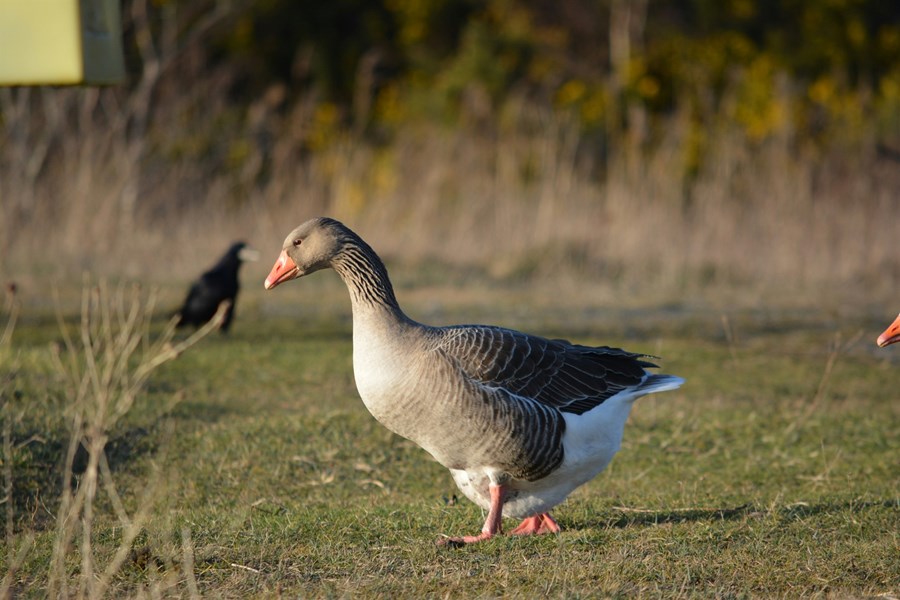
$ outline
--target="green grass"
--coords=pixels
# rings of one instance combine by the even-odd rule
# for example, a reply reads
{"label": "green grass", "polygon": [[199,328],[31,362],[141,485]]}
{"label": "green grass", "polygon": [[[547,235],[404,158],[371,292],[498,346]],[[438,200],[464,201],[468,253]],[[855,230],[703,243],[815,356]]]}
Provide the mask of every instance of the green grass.
{"label": "green grass", "polygon": [[[680,390],[639,400],[626,429],[623,447],[607,471],[576,492],[554,513],[564,530],[560,535],[497,539],[457,550],[434,545],[441,534],[477,533],[483,518],[479,509],[457,494],[449,474],[416,446],[389,433],[370,417],[356,395],[351,368],[351,333],[343,302],[319,320],[307,306],[302,318],[265,314],[248,303],[229,337],[214,334],[151,376],[146,391],[111,432],[106,452],[125,510],[133,516],[149,489],[152,513],[112,581],[112,596],[150,591],[168,595],[224,597],[270,596],[513,597],[779,597],[900,595],[900,410],[896,390],[899,351],[873,348],[881,323],[811,314],[733,312],[724,326],[719,314],[651,308],[633,313],[588,310],[571,318],[549,312],[515,310],[502,323],[545,335],[569,337],[584,343],[605,343],[661,355],[662,372],[684,375],[688,383]],[[46,594],[65,447],[68,392],[51,365],[49,345],[60,336],[54,322],[25,314],[4,357],[4,370],[16,376],[4,387],[4,427],[10,433],[13,483],[14,536],[0,555],[0,572],[7,573],[14,552],[34,534],[11,589],[27,598]],[[98,564],[107,564],[123,537],[123,527],[102,490],[95,506],[94,547]],[[496,313],[452,307],[428,320],[498,321]],[[65,562],[70,594],[79,589],[80,548],[72,547]]]}

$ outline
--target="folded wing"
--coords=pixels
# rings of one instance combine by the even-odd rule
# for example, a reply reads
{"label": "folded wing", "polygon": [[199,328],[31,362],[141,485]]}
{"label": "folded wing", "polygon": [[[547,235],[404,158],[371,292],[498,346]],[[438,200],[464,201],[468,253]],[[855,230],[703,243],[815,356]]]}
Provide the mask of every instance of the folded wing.
{"label": "folded wing", "polygon": [[651,357],[609,347],[590,347],[570,343],[564,340],[553,340],[496,327],[470,325],[445,328],[439,342],[440,349],[449,357],[472,379],[490,387],[501,387],[518,396],[523,396],[568,413],[581,414],[590,410],[624,389],[639,386],[648,376],[645,369],[657,366],[643,359]]}

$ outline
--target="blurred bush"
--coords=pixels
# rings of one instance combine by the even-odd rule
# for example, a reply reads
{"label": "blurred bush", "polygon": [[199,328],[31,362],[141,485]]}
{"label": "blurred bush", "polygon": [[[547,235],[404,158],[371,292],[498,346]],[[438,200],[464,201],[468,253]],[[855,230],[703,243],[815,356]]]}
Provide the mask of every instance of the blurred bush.
{"label": "blurred bush", "polygon": [[857,280],[891,286],[900,279],[896,251],[900,139],[900,3],[873,0],[386,0],[123,0],[129,85],[100,89],[0,88],[0,271],[48,260],[40,241],[51,238],[63,262],[42,268],[76,272],[100,265],[138,275],[159,262],[171,272],[192,273],[197,260],[220,249],[222,238],[281,237],[285,218],[293,223],[318,213],[348,218],[374,232],[415,231],[417,241],[390,235],[379,241],[388,252],[452,262],[498,261],[492,272],[528,272],[537,255],[560,269],[622,271],[625,264],[641,277],[706,269],[786,280]]}
{"label": "blurred bush", "polygon": [[[532,0],[339,0],[328,3],[291,0],[263,0],[247,4],[235,20],[215,35],[213,62],[234,71],[232,93],[250,102],[274,83],[286,84],[293,95],[316,90],[348,127],[389,129],[417,118],[451,123],[494,116],[513,97],[573,111],[589,129],[628,119],[628,107],[640,107],[653,121],[686,105],[693,111],[708,113],[724,102],[733,103],[728,113],[754,142],[799,125],[801,136],[824,143],[849,132],[851,137],[871,123],[868,114],[890,123],[897,106],[898,58],[900,54],[900,4],[873,0],[830,0],[826,2],[798,2],[790,0],[666,0],[644,1]],[[616,39],[625,39],[625,56],[615,56]],[[193,3],[157,0],[156,8]]]}

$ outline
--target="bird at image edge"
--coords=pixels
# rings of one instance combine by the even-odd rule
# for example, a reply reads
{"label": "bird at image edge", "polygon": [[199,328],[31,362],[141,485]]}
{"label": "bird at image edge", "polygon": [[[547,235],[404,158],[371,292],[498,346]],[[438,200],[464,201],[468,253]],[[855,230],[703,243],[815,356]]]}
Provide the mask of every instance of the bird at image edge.
{"label": "bird at image edge", "polygon": [[879,347],[884,347],[895,343],[900,342],[900,315],[899,315],[890,326],[878,337],[876,342]]}
{"label": "bird at image edge", "polygon": [[501,521],[504,516],[524,519],[511,533],[516,535],[554,533],[561,529],[548,512],[578,487],[602,472],[618,450],[633,401],[646,394],[676,389],[685,382],[681,377],[650,373],[652,357],[609,347],[590,347],[486,325],[428,326],[410,319],[399,307],[384,264],[368,244],[339,221],[320,216],[291,231],[265,283],[266,290],[325,268],[334,268],[348,287],[352,303],[354,375],[359,393],[369,412],[388,429],[416,443],[449,469],[462,494],[489,512],[480,534],[440,539],[440,544],[457,545],[486,540],[502,532]]}

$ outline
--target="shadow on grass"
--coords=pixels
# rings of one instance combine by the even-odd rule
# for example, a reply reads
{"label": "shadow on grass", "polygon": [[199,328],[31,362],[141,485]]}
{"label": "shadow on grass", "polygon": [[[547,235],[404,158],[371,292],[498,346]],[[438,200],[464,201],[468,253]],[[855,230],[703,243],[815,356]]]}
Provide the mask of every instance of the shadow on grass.
{"label": "shadow on grass", "polygon": [[[52,525],[64,483],[65,464],[69,443],[69,433],[64,431],[52,432],[20,431],[13,432],[10,442],[13,449],[12,481],[12,508],[14,520],[32,530],[41,530]],[[157,452],[159,443],[158,426],[148,427],[133,427],[119,432],[108,440],[105,450],[107,463],[111,472],[120,471],[140,457]],[[68,483],[74,491],[88,464],[88,451],[80,444],[72,461],[72,480]],[[4,520],[8,504],[4,503],[0,508]]]}
{"label": "shadow on grass", "polygon": [[674,523],[727,520],[739,519],[758,511],[752,504],[745,504],[731,508],[703,509],[705,508],[674,510],[669,511],[661,510],[657,511],[653,510],[618,508],[614,509],[619,514],[610,518],[599,520],[590,525],[602,528],[623,528],[637,526],[657,525],[667,523]]}
{"label": "shadow on grass", "polygon": [[767,507],[759,507],[750,503],[728,508],[706,508],[671,510],[652,510],[621,508],[613,509],[621,514],[605,519],[599,519],[582,525],[586,527],[609,528],[625,528],[629,527],[692,522],[722,521],[737,520],[747,518],[762,518],[775,516],[780,521],[797,521],[814,516],[847,512],[856,513],[873,508],[891,508],[900,510],[900,498],[894,499],[868,501],[854,500],[813,504],[799,503],[778,507],[773,511]]}
{"label": "shadow on grass", "polygon": [[[174,406],[167,414],[168,418],[180,421],[191,421],[200,422],[206,424],[212,424],[220,421],[227,417],[235,415],[243,414],[232,406],[219,402],[215,403],[211,402],[195,401],[181,401]],[[252,407],[248,407],[244,413],[252,413]]]}
{"label": "shadow on grass", "polygon": [[870,501],[854,500],[839,502],[808,504],[804,503],[788,505],[777,509],[778,517],[785,521],[798,521],[808,517],[826,514],[832,514],[846,512],[857,513],[874,508],[884,508],[900,510],[900,498]]}

